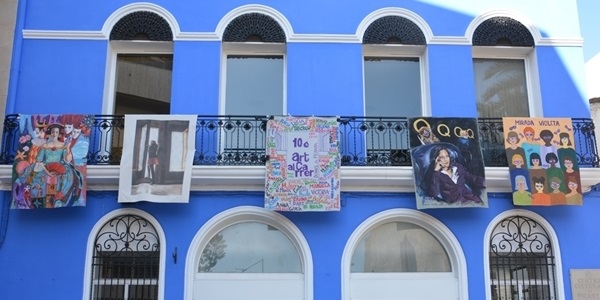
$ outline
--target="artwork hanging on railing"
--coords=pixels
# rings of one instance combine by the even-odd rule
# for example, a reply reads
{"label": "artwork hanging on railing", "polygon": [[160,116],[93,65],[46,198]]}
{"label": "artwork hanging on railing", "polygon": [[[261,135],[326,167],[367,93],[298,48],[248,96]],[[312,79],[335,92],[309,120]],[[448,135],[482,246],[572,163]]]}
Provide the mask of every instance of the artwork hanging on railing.
{"label": "artwork hanging on railing", "polygon": [[505,145],[513,195],[513,204],[523,206],[582,205],[582,194],[578,160],[574,145],[574,132],[571,119],[567,118],[524,118],[504,117],[503,122]]}
{"label": "artwork hanging on railing", "polygon": [[421,118],[411,118],[409,122],[411,130],[410,135],[411,154],[415,183],[415,191],[418,209],[441,208],[488,207],[488,202],[485,183],[485,169],[479,141],[476,118],[441,118],[423,117]]}
{"label": "artwork hanging on railing", "polygon": [[118,202],[132,202],[143,201],[173,203],[187,203],[189,199],[193,158],[195,149],[196,115],[125,115],[125,130],[120,172]]}
{"label": "artwork hanging on railing", "polygon": [[272,118],[267,125],[267,153],[265,195],[265,208],[280,211],[338,211],[340,207],[340,157],[338,135],[338,118],[298,117],[285,116]]}
{"label": "artwork hanging on railing", "polygon": [[29,115],[21,114],[19,121],[19,144],[13,167],[12,209],[32,209],[86,206],[86,172],[90,130],[94,119],[92,115],[76,115],[72,114],[52,115]]}

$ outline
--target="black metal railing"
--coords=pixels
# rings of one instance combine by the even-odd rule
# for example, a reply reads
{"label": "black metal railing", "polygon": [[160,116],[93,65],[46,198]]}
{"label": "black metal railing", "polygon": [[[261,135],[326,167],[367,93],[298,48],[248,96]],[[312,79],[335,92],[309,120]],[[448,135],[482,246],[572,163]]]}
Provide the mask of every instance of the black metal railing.
{"label": "black metal railing", "polygon": [[[194,165],[225,165],[229,166],[264,165],[266,161],[265,145],[268,116],[229,116],[199,115],[197,119],[196,136],[196,149],[194,157]],[[339,117],[340,148],[343,166],[411,166],[408,122],[408,118],[372,117]],[[96,115],[91,130],[88,157],[88,165],[119,165],[121,157],[124,134],[124,117],[112,115]],[[480,143],[485,165],[489,167],[507,167],[504,146],[502,118],[478,118]],[[593,120],[585,118],[573,118],[575,144],[579,166],[584,167],[599,167],[599,161]],[[19,149],[19,115],[7,115],[4,122],[3,141],[0,154],[0,164],[12,164]]]}

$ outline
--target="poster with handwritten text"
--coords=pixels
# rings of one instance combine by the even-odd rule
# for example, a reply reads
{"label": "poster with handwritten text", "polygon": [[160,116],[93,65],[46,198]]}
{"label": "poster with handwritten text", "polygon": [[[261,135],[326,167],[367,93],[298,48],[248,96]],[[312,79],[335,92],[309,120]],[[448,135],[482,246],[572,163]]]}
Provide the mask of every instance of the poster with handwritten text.
{"label": "poster with handwritten text", "polygon": [[529,118],[503,117],[504,143],[509,169],[514,204],[521,206],[582,205],[582,196],[578,159],[574,144],[574,132],[570,118]]}
{"label": "poster with handwritten text", "polygon": [[338,125],[337,118],[304,117],[281,116],[269,120],[267,127],[267,143],[266,148],[268,159],[266,165],[265,208],[278,211],[340,211],[340,157],[338,137]]}

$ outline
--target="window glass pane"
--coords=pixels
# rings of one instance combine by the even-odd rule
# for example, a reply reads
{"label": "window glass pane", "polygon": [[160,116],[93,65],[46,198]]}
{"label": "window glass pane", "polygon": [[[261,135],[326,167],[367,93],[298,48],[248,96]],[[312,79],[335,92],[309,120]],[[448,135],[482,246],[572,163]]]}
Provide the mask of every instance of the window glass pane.
{"label": "window glass pane", "polygon": [[115,114],[119,115],[130,114],[168,114],[170,110],[171,84],[173,63],[173,55],[163,55],[119,54],[117,57],[117,70]]}
{"label": "window glass pane", "polygon": [[445,250],[438,240],[430,233],[424,229],[414,224],[403,222],[390,222],[376,227],[367,233],[361,240],[354,251],[351,264],[351,272],[451,272],[450,262],[447,254]]}
{"label": "window glass pane", "polygon": [[508,116],[513,117],[529,117],[529,106],[524,61],[520,59],[473,59],[474,64],[475,84],[475,89],[477,101],[478,116],[484,118],[495,118]]}
{"label": "window glass pane", "polygon": [[225,113],[229,115],[283,115],[283,56],[238,56],[230,55],[227,57],[226,84],[226,98]]}
{"label": "window glass pane", "polygon": [[214,236],[203,250],[197,272],[230,273],[302,273],[300,258],[296,249],[289,239],[279,230],[266,224],[255,222],[246,222],[229,226]]}
{"label": "window glass pane", "polygon": [[366,57],[364,63],[365,89],[365,108],[366,116],[401,117],[413,117],[422,115],[421,100],[420,65],[418,58],[388,58]]}

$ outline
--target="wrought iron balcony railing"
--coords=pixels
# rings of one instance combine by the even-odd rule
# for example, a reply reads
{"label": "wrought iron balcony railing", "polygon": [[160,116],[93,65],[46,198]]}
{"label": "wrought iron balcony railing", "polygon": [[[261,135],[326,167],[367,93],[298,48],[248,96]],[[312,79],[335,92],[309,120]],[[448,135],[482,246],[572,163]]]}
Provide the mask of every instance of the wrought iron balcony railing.
{"label": "wrought iron balcony railing", "polygon": [[[200,115],[197,120],[196,135],[196,149],[194,157],[194,165],[216,165],[233,166],[264,165],[266,160],[265,148],[267,116],[212,116]],[[409,147],[409,130],[407,118],[371,117],[338,117],[343,166],[411,166]],[[124,117],[113,115],[96,115],[90,135],[90,146],[88,154],[88,165],[120,165],[124,133]],[[502,120],[498,118],[478,120],[481,146],[485,165],[489,167],[507,167],[504,146]],[[599,160],[594,131],[594,125],[591,119],[575,118],[573,122],[575,142],[579,165],[583,167],[599,167]],[[19,115],[8,115],[4,121],[3,142],[0,155],[0,164],[12,164],[19,146]]]}

